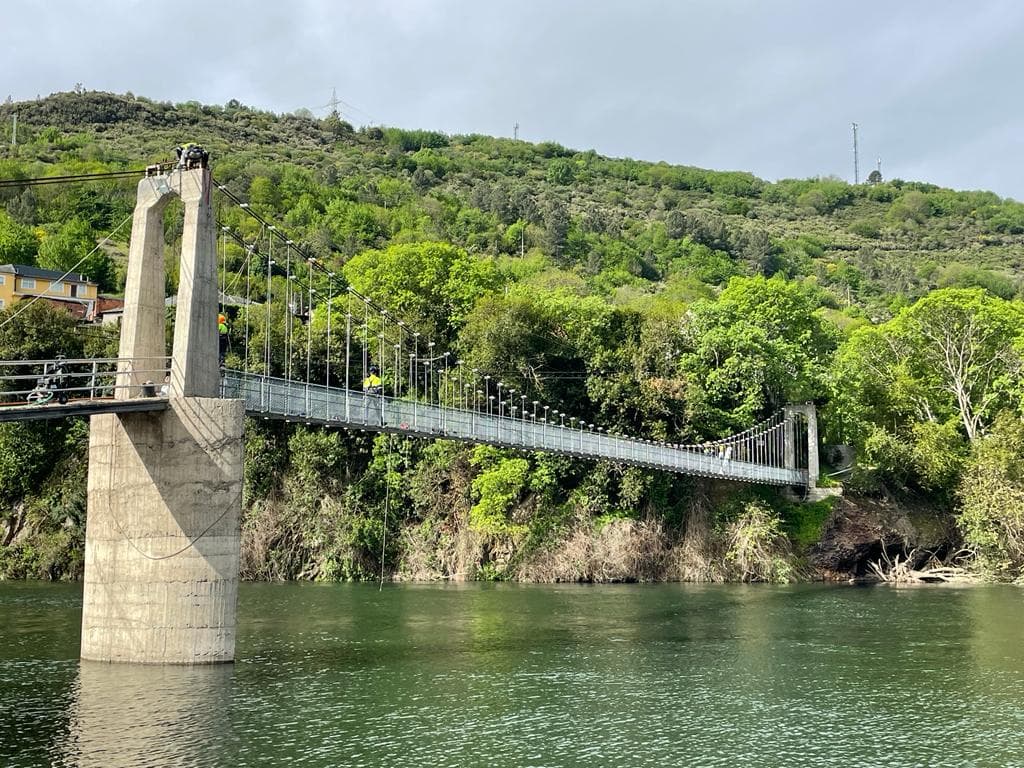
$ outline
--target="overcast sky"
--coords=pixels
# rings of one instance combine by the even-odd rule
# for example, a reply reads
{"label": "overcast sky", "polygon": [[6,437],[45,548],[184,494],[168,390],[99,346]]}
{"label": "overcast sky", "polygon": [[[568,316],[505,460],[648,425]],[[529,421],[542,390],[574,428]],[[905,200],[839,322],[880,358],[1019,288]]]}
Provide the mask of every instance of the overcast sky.
{"label": "overcast sky", "polygon": [[768,180],[831,174],[853,181],[852,121],[859,123],[861,179],[881,157],[883,176],[924,180],[960,189],[988,189],[1024,201],[1024,101],[1019,84],[1024,67],[1024,1],[858,0],[677,0],[288,0],[236,2],[181,0],[23,0],[6,3],[0,20],[0,98],[29,99],[75,87],[133,93],[155,99],[223,104],[231,99],[280,113],[308,107],[321,116],[334,87],[350,122],[511,136],[516,122],[524,140],[550,140],[604,154],[722,169],[748,170]]}

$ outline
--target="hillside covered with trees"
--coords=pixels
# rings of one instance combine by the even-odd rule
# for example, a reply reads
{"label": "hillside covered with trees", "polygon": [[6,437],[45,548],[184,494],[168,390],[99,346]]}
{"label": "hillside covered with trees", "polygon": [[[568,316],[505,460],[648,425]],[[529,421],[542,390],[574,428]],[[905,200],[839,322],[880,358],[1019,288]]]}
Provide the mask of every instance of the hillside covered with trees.
{"label": "hillside covered with trees", "polygon": [[[81,91],[0,107],[0,180],[133,169],[172,158],[174,145],[194,140],[210,150],[214,177],[361,292],[390,307],[411,326],[534,399],[628,433],[679,442],[706,441],[744,429],[788,402],[816,402],[825,444],[853,447],[853,469],[840,472],[845,499],[800,505],[770,490],[717,484],[605,463],[284,425],[248,424],[242,567],[249,578],[373,579],[383,571],[401,579],[476,578],[543,580],[783,580],[863,574],[870,559],[946,560],[988,577],[1022,579],[1024,555],[1024,205],[992,194],[897,180],[855,185],[828,178],[767,182],[748,174],[604,157],[555,144],[382,127],[355,128],[337,116],[275,115],[239,105],[166,104],[134,97]],[[79,578],[85,519],[85,423],[0,425],[0,577]],[[0,262],[68,269],[132,214],[134,182],[0,187]],[[16,309],[0,312],[0,360],[116,351],[116,335],[36,307],[6,323]],[[122,289],[129,231],[124,226],[80,268],[112,294]],[[256,236],[255,223],[235,207],[223,206],[217,217],[247,240]],[[168,254],[174,254],[180,231],[172,205],[166,227]],[[311,347],[323,351],[323,325],[313,313]],[[239,268],[244,250],[227,245],[227,270]],[[18,147],[11,149],[11,116],[18,112]],[[176,288],[172,257],[166,284]]]}

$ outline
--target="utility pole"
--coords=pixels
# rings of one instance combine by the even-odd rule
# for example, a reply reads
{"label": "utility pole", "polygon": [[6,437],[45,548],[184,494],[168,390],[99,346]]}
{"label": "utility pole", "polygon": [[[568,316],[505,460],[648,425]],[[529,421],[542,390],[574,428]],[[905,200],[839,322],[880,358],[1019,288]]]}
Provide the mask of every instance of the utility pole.
{"label": "utility pole", "polygon": [[852,123],[853,137],[854,170],[855,181],[855,185],[859,183],[858,151],[857,136],[858,123],[854,122]]}
{"label": "utility pole", "polygon": [[11,144],[13,150],[16,150],[17,144],[17,114],[16,111],[13,115],[12,131],[12,135]]}
{"label": "utility pole", "polygon": [[519,126],[518,120],[514,125],[514,140],[518,140]]}

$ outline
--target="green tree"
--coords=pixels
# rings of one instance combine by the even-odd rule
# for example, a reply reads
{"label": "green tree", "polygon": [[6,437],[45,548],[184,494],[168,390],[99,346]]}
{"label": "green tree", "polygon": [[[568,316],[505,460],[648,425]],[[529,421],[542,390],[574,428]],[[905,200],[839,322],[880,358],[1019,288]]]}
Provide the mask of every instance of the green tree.
{"label": "green tree", "polygon": [[0,263],[10,263],[31,266],[35,265],[39,243],[38,239],[31,229],[18,223],[8,214],[0,209]]}
{"label": "green tree", "polygon": [[40,360],[51,359],[61,354],[69,358],[81,357],[83,350],[83,336],[77,333],[77,321],[66,311],[55,308],[43,301],[38,301],[28,305],[16,305],[0,312],[0,360]]}
{"label": "green tree", "polygon": [[608,304],[595,297],[581,298],[565,291],[545,292],[516,286],[506,294],[484,295],[467,317],[459,339],[463,355],[471,366],[503,378],[533,398],[579,408],[585,401],[585,384],[588,364],[599,361],[602,351],[613,345],[616,319],[622,319]]}
{"label": "green tree", "polygon": [[707,434],[724,434],[744,427],[786,403],[825,398],[827,391],[824,369],[838,342],[838,331],[818,314],[815,300],[799,285],[776,277],[769,280],[759,276],[751,278],[733,278],[717,300],[696,302],[682,320],[678,369],[685,381],[691,421]]}
{"label": "green tree", "polygon": [[549,183],[560,185],[567,185],[572,183],[575,177],[575,166],[572,160],[565,158],[555,158],[548,163],[547,175],[547,179]]}
{"label": "green tree", "polygon": [[348,260],[343,269],[344,276],[355,289],[394,311],[406,322],[437,340],[444,339],[459,326],[478,298],[496,289],[500,278],[493,261],[474,258],[461,249],[448,244],[427,242],[393,245],[382,251],[366,251]]}
{"label": "green tree", "polygon": [[38,263],[40,267],[62,272],[70,270],[83,274],[100,285],[100,290],[113,290],[114,270],[109,257],[98,247],[94,232],[87,222],[80,219],[73,219],[61,225],[54,233],[46,235],[39,248]]}
{"label": "green tree", "polygon": [[931,204],[927,195],[919,191],[912,190],[905,193],[894,202],[890,208],[887,215],[894,223],[900,224],[908,222],[923,224],[931,214]]}
{"label": "green tree", "polygon": [[882,326],[862,328],[855,332],[840,354],[839,369],[843,380],[853,385],[871,421],[943,421],[953,415],[960,422],[966,437],[973,442],[996,412],[1007,405],[1021,370],[1021,356],[1013,347],[1024,322],[1024,305],[999,299],[980,289],[941,289],[928,295]]}
{"label": "green tree", "polygon": [[969,444],[979,439],[999,411],[1019,404],[1024,305],[1005,301],[978,289],[943,289],[929,294],[885,324],[858,328],[838,353],[834,376],[836,395],[830,415],[839,437],[865,447],[865,458],[885,476],[902,483],[909,477],[926,489],[947,493],[954,488]]}
{"label": "green tree", "polygon": [[980,567],[989,573],[1019,579],[1024,577],[1024,421],[1016,414],[1005,412],[996,420],[992,432],[976,442],[959,489],[961,502],[958,521],[966,545],[975,552]]}
{"label": "green tree", "polygon": [[506,458],[496,449],[489,446],[477,446],[470,459],[470,463],[482,471],[472,480],[472,491],[477,501],[470,511],[470,526],[481,533],[493,534],[509,532],[514,529],[509,518],[509,513],[525,488],[529,475],[529,461],[521,458]]}
{"label": "green tree", "polygon": [[[10,515],[16,503],[38,486],[73,445],[66,440],[74,428],[71,420],[0,424],[0,512]],[[51,359],[60,353],[73,359],[82,356],[82,337],[76,334],[76,321],[67,312],[52,307],[43,301],[26,306],[16,306],[0,312],[0,360],[28,360]],[[32,387],[33,381],[15,380],[7,385],[8,389]],[[40,369],[17,367],[8,372],[15,374],[38,373]],[[8,530],[14,530],[14,524],[9,521]]]}

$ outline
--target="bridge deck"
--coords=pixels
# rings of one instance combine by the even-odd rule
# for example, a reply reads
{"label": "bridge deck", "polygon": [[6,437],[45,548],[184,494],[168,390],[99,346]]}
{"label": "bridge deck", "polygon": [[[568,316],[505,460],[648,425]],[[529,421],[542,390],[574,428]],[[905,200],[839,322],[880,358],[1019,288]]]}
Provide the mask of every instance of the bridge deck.
{"label": "bridge deck", "polygon": [[[741,456],[727,459],[717,452],[668,445],[534,421],[424,404],[419,402],[231,371],[223,377],[221,394],[225,397],[243,399],[248,413],[266,418],[357,428],[429,438],[443,438],[531,451],[535,450],[578,457],[595,458],[678,473],[773,485],[807,485],[807,471],[747,461]],[[167,409],[167,398],[151,397],[126,400],[92,399],[42,405],[20,404],[0,407],[0,422],[61,418],[106,413],[152,412]]]}
{"label": "bridge deck", "polygon": [[74,400],[62,405],[55,402],[42,405],[37,405],[28,403],[0,406],[0,423],[5,422],[52,419],[108,413],[149,412],[164,410],[169,406],[166,398],[151,397],[126,400],[116,400],[109,398]]}
{"label": "bridge deck", "polygon": [[442,407],[343,389],[312,385],[232,371],[225,376],[222,385],[222,396],[244,399],[248,413],[269,418],[350,427],[415,436],[451,439],[526,450],[534,450],[588,458],[602,458],[621,463],[686,474],[773,485],[807,485],[807,470],[791,469],[726,458],[698,450],[671,447],[635,439],[451,408]]}

